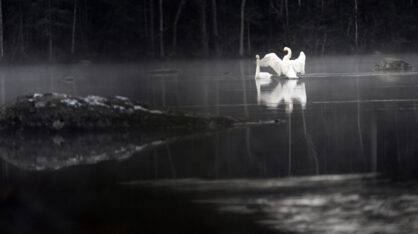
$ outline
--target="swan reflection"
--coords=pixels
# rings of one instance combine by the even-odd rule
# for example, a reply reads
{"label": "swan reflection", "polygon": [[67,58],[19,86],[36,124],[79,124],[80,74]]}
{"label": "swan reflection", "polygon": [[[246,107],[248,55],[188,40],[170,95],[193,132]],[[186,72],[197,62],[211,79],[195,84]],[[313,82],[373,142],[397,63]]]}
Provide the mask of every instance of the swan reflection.
{"label": "swan reflection", "polygon": [[285,106],[286,113],[290,113],[293,111],[293,107],[294,103],[298,103],[301,105],[301,109],[304,110],[306,106],[307,99],[306,90],[304,82],[296,80],[280,80],[279,82],[275,83],[275,87],[271,90],[261,90],[261,85],[260,81],[256,80],[257,97],[257,101],[258,105],[264,105],[270,108],[276,108],[283,102]]}

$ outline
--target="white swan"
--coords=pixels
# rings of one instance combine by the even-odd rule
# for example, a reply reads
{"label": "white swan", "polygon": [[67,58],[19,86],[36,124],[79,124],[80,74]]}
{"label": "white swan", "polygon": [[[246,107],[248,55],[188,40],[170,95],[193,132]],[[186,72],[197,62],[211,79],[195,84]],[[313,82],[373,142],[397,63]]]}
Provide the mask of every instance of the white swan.
{"label": "white swan", "polygon": [[305,74],[305,65],[306,57],[305,55],[302,51],[299,56],[296,60],[290,60],[291,55],[291,51],[288,47],[284,47],[284,51],[288,51],[288,54],[284,56],[283,60],[282,60],[274,53],[270,53],[265,55],[260,61],[260,66],[267,67],[271,67],[279,76],[283,74],[284,75],[289,78],[298,78],[297,73]]}
{"label": "white swan", "polygon": [[282,50],[288,52],[288,54],[283,57],[283,61],[286,62],[288,62],[293,69],[296,73],[305,74],[305,68],[306,56],[303,51],[301,51],[298,58],[294,60],[292,60],[290,59],[292,54],[292,52],[290,48],[286,47]]}
{"label": "white swan", "polygon": [[259,55],[256,55],[256,68],[255,79],[270,80],[270,79],[272,75],[273,74],[271,74],[267,72],[260,72],[260,59]]}

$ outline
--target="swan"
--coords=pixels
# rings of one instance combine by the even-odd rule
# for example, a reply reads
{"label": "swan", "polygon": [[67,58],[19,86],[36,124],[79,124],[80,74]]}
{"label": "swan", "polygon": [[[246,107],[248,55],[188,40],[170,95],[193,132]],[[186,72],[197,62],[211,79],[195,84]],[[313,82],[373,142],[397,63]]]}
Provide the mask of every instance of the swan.
{"label": "swan", "polygon": [[265,55],[260,61],[260,66],[267,67],[271,67],[279,76],[283,74],[285,76],[289,78],[298,78],[297,73],[305,74],[305,64],[306,58],[305,53],[301,52],[298,58],[294,60],[290,60],[291,55],[291,51],[290,48],[286,47],[283,50],[289,52],[283,58],[283,60],[278,57],[275,53],[270,53]]}
{"label": "swan", "polygon": [[291,60],[292,51],[291,50],[289,47],[284,47],[283,51],[287,51],[288,53],[283,57],[283,61],[289,63],[290,65],[296,73],[305,74],[305,66],[306,56],[303,51],[301,51],[298,58],[294,60]]}
{"label": "swan", "polygon": [[270,79],[272,75],[273,74],[271,74],[267,72],[260,72],[260,59],[259,55],[256,55],[256,68],[255,79],[270,80]]}

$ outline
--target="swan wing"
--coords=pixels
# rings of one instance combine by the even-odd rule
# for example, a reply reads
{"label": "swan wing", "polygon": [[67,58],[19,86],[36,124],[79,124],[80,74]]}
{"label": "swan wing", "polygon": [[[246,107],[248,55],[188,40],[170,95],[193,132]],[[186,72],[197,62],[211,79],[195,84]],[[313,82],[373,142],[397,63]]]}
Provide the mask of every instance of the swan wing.
{"label": "swan wing", "polygon": [[297,73],[305,74],[305,68],[306,54],[305,56],[304,52],[300,52],[300,54],[298,58],[294,60],[290,60],[289,62],[291,66],[292,66],[294,71]]}
{"label": "swan wing", "polygon": [[260,61],[260,66],[265,67],[271,67],[277,74],[279,76],[283,73],[282,62],[282,60],[274,53],[268,53],[270,54],[266,54]]}

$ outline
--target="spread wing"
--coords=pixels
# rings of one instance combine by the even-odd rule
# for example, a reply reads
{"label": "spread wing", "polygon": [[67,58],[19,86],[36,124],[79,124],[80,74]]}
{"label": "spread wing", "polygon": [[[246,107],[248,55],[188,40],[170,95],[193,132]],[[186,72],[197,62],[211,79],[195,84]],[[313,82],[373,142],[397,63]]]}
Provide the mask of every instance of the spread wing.
{"label": "spread wing", "polygon": [[294,60],[290,60],[289,62],[291,66],[292,66],[294,71],[297,73],[305,74],[305,68],[306,54],[305,56],[304,52],[300,52],[300,54],[298,58]]}
{"label": "spread wing", "polygon": [[277,74],[279,76],[283,73],[282,62],[282,60],[274,53],[268,53],[270,54],[266,54],[260,61],[260,66],[265,67],[271,67]]}

